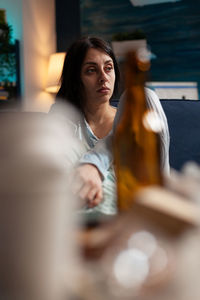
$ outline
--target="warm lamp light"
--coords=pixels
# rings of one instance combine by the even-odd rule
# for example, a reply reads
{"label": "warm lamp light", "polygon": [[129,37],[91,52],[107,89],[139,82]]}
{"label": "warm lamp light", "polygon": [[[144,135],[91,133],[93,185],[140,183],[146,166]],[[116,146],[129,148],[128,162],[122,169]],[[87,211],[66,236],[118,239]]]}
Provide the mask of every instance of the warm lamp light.
{"label": "warm lamp light", "polygon": [[59,89],[60,85],[60,80],[63,67],[64,61],[66,54],[65,52],[61,52],[59,53],[55,53],[50,56],[48,70],[47,80],[46,89],[44,89],[48,92],[53,93],[57,93]]}

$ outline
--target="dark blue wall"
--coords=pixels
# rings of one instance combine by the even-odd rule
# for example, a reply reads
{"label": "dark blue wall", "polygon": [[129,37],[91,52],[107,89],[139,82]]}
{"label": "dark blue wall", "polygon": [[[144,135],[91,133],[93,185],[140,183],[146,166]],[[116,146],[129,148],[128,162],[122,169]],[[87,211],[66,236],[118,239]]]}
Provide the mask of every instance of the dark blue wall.
{"label": "dark blue wall", "polygon": [[82,34],[97,34],[108,40],[111,40],[113,33],[131,31],[140,28],[146,33],[148,43],[151,47],[152,52],[157,55],[157,59],[152,61],[151,80],[156,81],[196,81],[200,84],[200,0],[181,0],[183,1],[136,7],[132,6],[130,0],[81,0],[81,26]]}

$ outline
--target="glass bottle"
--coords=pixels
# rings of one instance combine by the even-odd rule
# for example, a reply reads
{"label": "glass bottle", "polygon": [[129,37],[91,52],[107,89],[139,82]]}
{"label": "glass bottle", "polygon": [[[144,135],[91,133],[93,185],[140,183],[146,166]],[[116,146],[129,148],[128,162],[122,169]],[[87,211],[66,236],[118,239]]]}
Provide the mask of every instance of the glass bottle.
{"label": "glass bottle", "polygon": [[154,119],[154,115],[152,111],[148,110],[146,102],[144,85],[147,77],[147,73],[150,68],[150,62],[145,49],[142,48],[136,51],[127,53],[125,65],[125,79],[126,89],[124,107],[120,122],[117,126],[114,137],[114,159],[117,182],[118,210],[122,211],[130,209],[134,202],[134,195],[143,187],[151,185],[162,185],[162,179],[160,167],[160,142],[158,133],[156,132],[159,127],[158,120]]}

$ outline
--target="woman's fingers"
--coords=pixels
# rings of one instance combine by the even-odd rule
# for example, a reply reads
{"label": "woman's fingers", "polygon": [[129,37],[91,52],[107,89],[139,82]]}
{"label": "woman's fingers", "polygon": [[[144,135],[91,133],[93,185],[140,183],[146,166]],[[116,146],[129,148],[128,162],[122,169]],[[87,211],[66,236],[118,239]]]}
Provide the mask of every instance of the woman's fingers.
{"label": "woman's fingers", "polygon": [[102,200],[102,182],[100,174],[98,170],[94,165],[89,164],[85,164],[80,166],[75,170],[75,175],[74,175],[73,179],[72,191],[83,201],[89,206],[87,207],[93,207],[99,204]]}
{"label": "woman's fingers", "polygon": [[91,199],[91,206],[93,207],[99,205],[102,201],[103,197],[102,193],[102,189],[100,190],[98,190],[95,195],[93,199],[92,201]]}
{"label": "woman's fingers", "polygon": [[94,190],[90,190],[85,199],[87,199],[87,203],[89,208],[95,207],[96,206],[100,204],[102,200],[102,189],[92,189]]}

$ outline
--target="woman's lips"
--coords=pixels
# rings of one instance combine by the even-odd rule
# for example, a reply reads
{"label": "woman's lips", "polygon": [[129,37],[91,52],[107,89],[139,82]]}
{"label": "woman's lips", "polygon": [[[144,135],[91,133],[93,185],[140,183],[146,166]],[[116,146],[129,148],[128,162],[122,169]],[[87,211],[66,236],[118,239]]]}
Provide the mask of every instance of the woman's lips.
{"label": "woman's lips", "polygon": [[100,93],[105,93],[109,92],[110,89],[106,87],[103,87],[99,89],[96,91]]}

